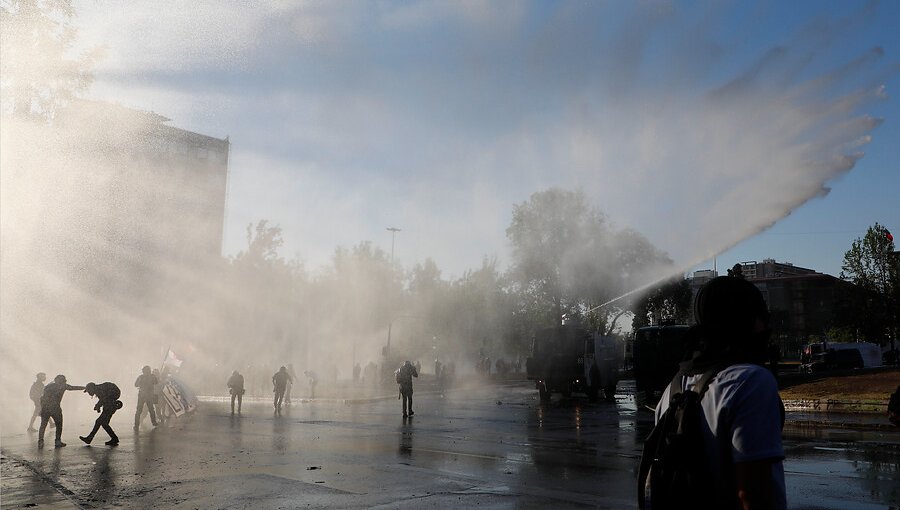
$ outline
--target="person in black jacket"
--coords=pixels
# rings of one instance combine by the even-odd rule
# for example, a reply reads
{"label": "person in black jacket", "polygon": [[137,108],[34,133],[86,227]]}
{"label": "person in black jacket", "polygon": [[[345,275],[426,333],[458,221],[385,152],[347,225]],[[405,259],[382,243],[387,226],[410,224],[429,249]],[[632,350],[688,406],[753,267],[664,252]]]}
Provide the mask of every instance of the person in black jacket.
{"label": "person in black jacket", "polygon": [[136,380],[134,386],[139,389],[138,398],[138,402],[135,414],[134,429],[138,430],[140,425],[142,409],[146,406],[149,410],[152,425],[157,427],[157,421],[154,406],[156,396],[155,389],[159,382],[157,377],[153,375],[149,366],[142,367],[142,374]]}
{"label": "person in black jacket", "polygon": [[46,386],[41,397],[41,422],[38,433],[38,447],[43,449],[44,441],[44,434],[48,423],[51,419],[56,425],[55,446],[58,448],[67,446],[61,440],[63,421],[61,405],[61,401],[66,391],[77,390],[84,390],[85,386],[75,386],[67,384],[67,380],[65,376],[61,374],[55,377],[53,382]]}
{"label": "person in black jacket", "polygon": [[101,427],[107,432],[111,439],[104,444],[111,446],[117,446],[119,441],[117,436],[110,425],[110,421],[113,414],[124,405],[119,399],[121,393],[119,387],[113,383],[107,382],[96,384],[92,382],[85,385],[85,392],[92,396],[96,396],[99,400],[93,409],[101,414],[95,422],[94,426],[90,433],[86,436],[79,436],[86,444],[90,444],[95,435]]}
{"label": "person in black jacket", "polygon": [[418,372],[416,368],[408,359],[396,372],[396,381],[399,386],[399,392],[402,399],[402,407],[403,411],[402,416],[405,418],[414,414],[412,406],[413,384],[412,377],[418,377]]}
{"label": "person in black jacket", "polygon": [[272,380],[274,388],[273,390],[274,394],[274,407],[276,412],[280,413],[283,399],[288,383],[293,381],[285,366],[281,366],[278,372],[273,375]]}
{"label": "person in black jacket", "polygon": [[235,400],[237,400],[238,405],[237,409],[238,414],[241,414],[242,397],[245,392],[244,383],[244,377],[236,369],[226,383],[231,395],[231,414],[234,415],[235,411]]}

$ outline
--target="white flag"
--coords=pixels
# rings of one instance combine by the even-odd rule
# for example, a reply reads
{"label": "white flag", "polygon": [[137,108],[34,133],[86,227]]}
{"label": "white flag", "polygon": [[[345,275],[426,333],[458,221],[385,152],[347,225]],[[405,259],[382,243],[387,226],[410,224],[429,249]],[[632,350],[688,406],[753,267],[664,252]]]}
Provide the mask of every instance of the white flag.
{"label": "white flag", "polygon": [[181,366],[182,362],[175,354],[170,348],[164,361],[164,365],[169,365],[177,368]]}

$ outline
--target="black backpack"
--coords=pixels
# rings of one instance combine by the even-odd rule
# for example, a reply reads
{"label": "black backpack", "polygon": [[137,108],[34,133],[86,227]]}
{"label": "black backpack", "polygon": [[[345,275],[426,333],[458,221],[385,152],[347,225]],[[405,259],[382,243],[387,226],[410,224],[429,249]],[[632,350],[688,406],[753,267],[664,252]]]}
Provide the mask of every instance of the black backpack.
{"label": "black backpack", "polygon": [[682,373],[677,374],[670,384],[670,404],[644,443],[639,471],[638,488],[638,508],[669,509],[688,508],[692,510],[732,508],[737,504],[735,492],[728,487],[717,487],[709,464],[702,432],[704,418],[700,402],[712,379],[724,366],[718,366],[704,372],[691,391],[681,391]]}

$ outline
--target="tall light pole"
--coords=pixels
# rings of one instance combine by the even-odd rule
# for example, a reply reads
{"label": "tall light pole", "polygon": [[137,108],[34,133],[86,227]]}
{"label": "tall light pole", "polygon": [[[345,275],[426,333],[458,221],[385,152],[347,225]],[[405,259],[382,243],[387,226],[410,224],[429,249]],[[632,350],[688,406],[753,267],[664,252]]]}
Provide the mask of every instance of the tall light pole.
{"label": "tall light pole", "polygon": [[393,264],[394,254],[394,248],[395,234],[400,231],[401,231],[401,229],[394,227],[387,227],[386,230],[391,232],[392,234],[392,239],[391,260],[391,264]]}
{"label": "tall light pole", "polygon": [[[402,230],[395,227],[387,227],[386,230],[391,232],[392,236],[391,261],[391,266],[393,270],[394,252],[394,248],[395,234]],[[385,354],[389,356],[390,350],[391,336],[392,324],[393,320],[391,319],[389,323],[388,335],[387,340],[387,345],[385,350]]]}

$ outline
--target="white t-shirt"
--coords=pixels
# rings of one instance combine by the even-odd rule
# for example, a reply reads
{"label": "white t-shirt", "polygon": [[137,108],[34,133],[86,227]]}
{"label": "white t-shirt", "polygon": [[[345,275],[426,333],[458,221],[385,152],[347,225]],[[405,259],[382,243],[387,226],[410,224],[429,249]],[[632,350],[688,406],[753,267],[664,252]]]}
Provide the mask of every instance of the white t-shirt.
{"label": "white t-shirt", "polygon": [[[783,407],[775,379],[766,368],[752,364],[737,364],[725,368],[713,377],[701,402],[701,406],[707,426],[703,431],[707,447],[707,453],[714,476],[734,472],[722,465],[723,448],[730,444],[730,457],[734,463],[772,459],[773,479],[776,484],[776,509],[786,508],[786,502],[783,467],[784,452],[781,440],[783,421]],[[668,407],[670,398],[668,387],[663,394],[656,409],[657,423]],[[682,390],[691,389],[701,376],[697,375],[682,380]]]}

